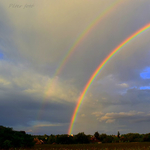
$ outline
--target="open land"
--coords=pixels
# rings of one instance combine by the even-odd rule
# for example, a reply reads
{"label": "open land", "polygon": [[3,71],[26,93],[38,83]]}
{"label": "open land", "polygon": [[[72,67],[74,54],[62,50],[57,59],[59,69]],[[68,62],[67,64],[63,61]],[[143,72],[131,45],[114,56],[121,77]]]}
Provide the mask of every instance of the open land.
{"label": "open land", "polygon": [[[55,144],[57,145],[50,144],[36,145],[32,148],[21,148],[23,149],[20,148],[14,150],[18,150],[27,150],[25,149],[30,150],[150,150],[150,142],[145,142],[141,143],[137,142],[132,142],[134,143],[117,143],[101,144],[73,144],[67,145]],[[10,149],[13,150],[15,149]]]}

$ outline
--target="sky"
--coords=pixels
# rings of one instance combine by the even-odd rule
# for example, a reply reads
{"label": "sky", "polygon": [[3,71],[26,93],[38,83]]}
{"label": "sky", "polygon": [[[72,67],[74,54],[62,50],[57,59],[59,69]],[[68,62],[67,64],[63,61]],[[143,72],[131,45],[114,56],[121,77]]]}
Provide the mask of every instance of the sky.
{"label": "sky", "polygon": [[[85,86],[96,69],[110,53],[115,48],[127,38],[141,28],[150,22],[150,1],[144,0],[77,0],[72,1],[68,0],[44,0],[40,1],[34,0],[10,0],[0,0],[0,125],[13,128],[15,130],[23,130],[29,134],[36,135],[67,134],[69,129],[74,110]],[[149,133],[150,119],[150,44],[149,40],[150,34],[149,28],[130,41],[117,52],[106,64],[96,77],[89,88],[81,104],[72,130],[72,135],[81,132],[93,135],[97,130],[99,133],[116,134],[119,130],[120,134],[132,133]]]}

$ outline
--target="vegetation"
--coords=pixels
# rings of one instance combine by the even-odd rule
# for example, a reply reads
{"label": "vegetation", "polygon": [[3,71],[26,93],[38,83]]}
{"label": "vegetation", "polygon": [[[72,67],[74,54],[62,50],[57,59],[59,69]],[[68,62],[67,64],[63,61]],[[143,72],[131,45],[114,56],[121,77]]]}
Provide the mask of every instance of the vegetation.
{"label": "vegetation", "polygon": [[81,144],[98,143],[120,143],[137,142],[150,142],[150,133],[147,134],[131,133],[120,135],[119,130],[117,135],[108,135],[104,133],[100,134],[97,132],[95,132],[93,136],[91,135],[87,135],[83,133],[85,132],[78,133],[78,134],[73,136],[65,134],[61,135],[53,135],[47,136],[49,135],[39,136],[33,136],[43,141],[43,143],[48,144]]}
{"label": "vegetation", "polygon": [[15,131],[11,128],[0,126],[0,149],[8,149],[14,147],[14,148],[21,147],[30,147],[34,146],[33,136],[32,138],[32,136],[27,134],[23,131]]}
{"label": "vegetation", "polygon": [[140,143],[112,143],[96,144],[69,144],[71,145],[62,144],[64,145],[60,144],[48,144],[36,145],[32,148],[20,149],[22,148],[10,149],[13,150],[150,150],[150,143],[144,142]]}
{"label": "vegetation", "polygon": [[[84,134],[84,132],[79,133],[73,136],[73,135],[64,134],[60,135],[37,135],[29,135],[27,134],[23,131],[15,131],[11,128],[0,126],[0,149],[10,149],[12,150],[31,149],[30,147],[37,150],[44,149],[46,150],[51,149],[55,150],[60,149],[58,150],[70,149],[75,150],[73,149],[79,150],[77,149],[83,150],[81,149],[96,150],[130,150],[136,150],[136,149],[140,150],[144,149],[146,150],[150,150],[150,133],[144,134],[135,133],[131,133],[120,135],[120,132],[118,131],[117,135],[108,135],[104,133],[100,134],[96,131],[93,136]],[[34,145],[35,143],[39,145]]]}

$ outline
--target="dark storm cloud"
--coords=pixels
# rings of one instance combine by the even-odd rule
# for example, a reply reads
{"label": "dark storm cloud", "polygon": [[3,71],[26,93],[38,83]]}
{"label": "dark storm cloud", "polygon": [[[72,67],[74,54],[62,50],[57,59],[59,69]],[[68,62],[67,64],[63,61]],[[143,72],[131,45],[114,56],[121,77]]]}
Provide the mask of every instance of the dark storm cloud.
{"label": "dark storm cloud", "polygon": [[[97,97],[99,103],[105,107],[114,106],[127,106],[124,108],[127,109],[126,107],[128,106],[132,106],[136,108],[138,104],[139,105],[143,105],[141,107],[141,110],[145,110],[142,107],[144,104],[146,108],[150,105],[150,99],[149,101],[150,94],[150,90],[142,90],[138,88],[133,88],[131,89],[126,90],[123,94],[118,93],[113,95],[106,92],[105,93],[101,93],[99,94],[99,98]],[[148,106],[146,106],[147,104]]]}
{"label": "dark storm cloud", "polygon": [[73,107],[72,104],[67,103],[67,105],[62,103],[43,102],[45,101],[43,100],[39,101],[38,99],[36,100],[26,95],[22,95],[18,93],[14,93],[16,94],[7,94],[7,96],[1,97],[0,114],[0,119],[3,120],[2,125],[12,125],[10,126],[21,125],[30,126],[30,122],[35,121],[48,121],[52,123],[66,123],[70,122],[71,115]]}

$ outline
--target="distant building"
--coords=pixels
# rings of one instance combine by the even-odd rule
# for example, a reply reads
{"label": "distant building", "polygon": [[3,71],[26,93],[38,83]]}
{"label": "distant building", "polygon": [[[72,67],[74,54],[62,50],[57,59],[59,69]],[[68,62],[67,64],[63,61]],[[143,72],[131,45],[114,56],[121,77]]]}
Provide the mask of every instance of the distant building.
{"label": "distant building", "polygon": [[44,144],[43,140],[39,140],[37,137],[35,138],[34,139],[35,144],[40,144],[38,145],[43,144]]}
{"label": "distant building", "polygon": [[101,142],[94,136],[92,136],[90,140],[91,143],[96,143],[101,144],[103,142]]}

